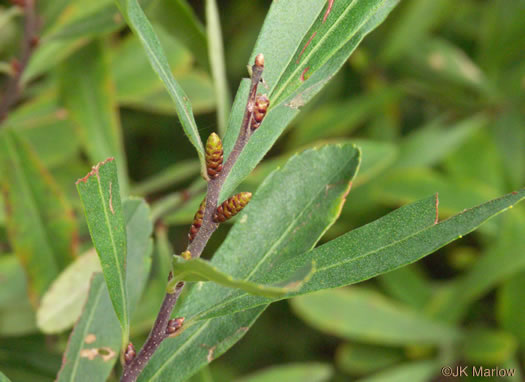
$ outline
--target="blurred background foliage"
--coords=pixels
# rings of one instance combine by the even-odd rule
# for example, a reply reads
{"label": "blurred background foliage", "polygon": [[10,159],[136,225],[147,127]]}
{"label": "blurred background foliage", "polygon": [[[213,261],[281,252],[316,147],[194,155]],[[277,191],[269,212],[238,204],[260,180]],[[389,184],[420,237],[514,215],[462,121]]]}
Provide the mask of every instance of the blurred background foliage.
{"label": "blurred background foliage", "polygon": [[[404,0],[378,29],[366,38],[332,82],[300,113],[261,164],[243,184],[242,190],[255,190],[265,176],[295,152],[326,141],[353,141],[361,146],[365,160],[338,222],[326,233],[324,241],[377,218],[399,206],[439,191],[441,219],[525,185],[525,0]],[[232,349],[191,381],[437,381],[436,366],[462,364],[517,368],[517,376],[505,380],[523,381],[525,358],[525,207],[520,204],[513,213],[496,217],[471,236],[450,245],[418,263],[352,287],[305,296],[271,305],[249,333]],[[130,34],[112,1],[48,0],[37,2],[42,23],[40,43],[24,76],[23,100],[3,124],[16,133],[15,143],[35,173],[26,176],[48,173],[35,187],[54,190],[55,194],[40,203],[57,203],[56,211],[71,213],[71,219],[60,223],[78,231],[71,255],[81,254],[91,246],[73,181],[85,174],[93,164],[116,152],[122,186],[132,194],[144,196],[151,204],[155,221],[156,253],[184,249],[187,230],[203,192],[196,155],[181,128],[167,93],[151,68],[136,38]],[[50,381],[55,378],[69,333],[48,334],[36,315],[39,299],[69,259],[29,290],[20,260],[13,255],[17,234],[7,230],[4,201],[0,200],[0,369],[14,381]],[[146,0],[141,2],[161,39],[174,74],[190,98],[203,140],[217,128],[215,93],[209,67],[203,0]],[[229,92],[234,95],[241,78],[247,76],[246,64],[271,1],[218,0],[224,41]],[[22,24],[20,12],[7,1],[0,1],[0,68],[3,84],[11,71],[10,60],[18,54]],[[143,341],[154,319],[161,296],[166,266],[154,256],[153,271],[143,301],[133,319],[132,334],[137,344]],[[205,255],[210,257],[229,229],[223,226],[212,239]]]}

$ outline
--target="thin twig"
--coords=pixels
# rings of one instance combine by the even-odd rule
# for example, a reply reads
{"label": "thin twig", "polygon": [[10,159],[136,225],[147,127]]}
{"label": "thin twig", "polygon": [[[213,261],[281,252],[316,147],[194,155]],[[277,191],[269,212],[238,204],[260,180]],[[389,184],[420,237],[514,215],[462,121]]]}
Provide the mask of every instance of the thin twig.
{"label": "thin twig", "polygon": [[[240,131],[235,145],[218,177],[209,180],[207,188],[206,205],[202,224],[193,241],[188,245],[187,249],[193,258],[200,257],[209,239],[219,225],[213,218],[218,206],[220,192],[226,179],[252,134],[251,125],[258,86],[261,80],[264,64],[262,55],[258,55],[252,68],[252,78],[250,90]],[[121,382],[134,382],[142,371],[160,345],[168,336],[167,325],[174,307],[184,287],[184,283],[180,281],[172,293],[166,293],[154,325],[143,347],[135,358],[125,366]]]}
{"label": "thin twig", "polygon": [[20,58],[13,67],[14,71],[12,77],[8,80],[3,99],[0,102],[0,123],[6,119],[11,107],[20,99],[22,87],[21,82],[22,76],[28,64],[34,50],[38,43],[38,39],[37,35],[38,29],[38,21],[36,11],[35,0],[25,0],[18,5],[23,7],[25,17],[24,30],[24,36],[22,42],[21,54]]}

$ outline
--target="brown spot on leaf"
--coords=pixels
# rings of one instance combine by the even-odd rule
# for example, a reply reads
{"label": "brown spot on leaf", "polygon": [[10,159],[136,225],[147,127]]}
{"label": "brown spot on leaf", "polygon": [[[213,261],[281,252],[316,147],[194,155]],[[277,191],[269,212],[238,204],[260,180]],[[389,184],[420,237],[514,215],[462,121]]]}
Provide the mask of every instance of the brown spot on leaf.
{"label": "brown spot on leaf", "polygon": [[80,355],[83,358],[88,358],[89,360],[93,360],[98,356],[100,356],[104,362],[106,362],[112,359],[116,356],[116,352],[112,349],[108,347],[104,347],[100,348],[95,348],[85,349],[81,350]]}
{"label": "brown spot on leaf", "polygon": [[93,333],[89,334],[85,337],[84,341],[86,342],[84,343],[90,344],[94,342],[95,342],[96,338],[96,337]]}

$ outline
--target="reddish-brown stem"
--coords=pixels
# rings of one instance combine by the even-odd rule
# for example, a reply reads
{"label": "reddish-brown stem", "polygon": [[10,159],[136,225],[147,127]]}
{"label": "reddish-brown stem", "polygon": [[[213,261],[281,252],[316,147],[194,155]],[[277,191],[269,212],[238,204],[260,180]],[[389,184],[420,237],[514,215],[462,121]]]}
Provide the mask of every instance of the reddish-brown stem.
{"label": "reddish-brown stem", "polygon": [[[250,90],[240,131],[236,142],[232,151],[218,176],[208,181],[205,210],[202,224],[196,235],[187,248],[193,258],[200,257],[209,239],[219,225],[213,218],[218,205],[220,192],[227,177],[249,139],[252,132],[250,127],[253,116],[254,105],[258,86],[261,80],[264,66],[262,55],[256,57],[256,63],[252,68],[252,78]],[[156,320],[152,329],[144,345],[138,354],[125,368],[120,382],[134,382],[138,377],[157,349],[168,336],[166,329],[174,307],[185,284],[180,282],[175,289],[174,293],[166,293]]]}
{"label": "reddish-brown stem", "polygon": [[2,123],[6,118],[11,108],[19,99],[21,95],[21,80],[24,72],[28,64],[32,54],[38,42],[37,32],[38,30],[38,21],[35,8],[35,0],[25,0],[22,6],[24,11],[25,18],[24,29],[24,35],[22,43],[20,59],[16,61],[17,63],[13,74],[9,79],[2,99],[0,102],[0,123]]}

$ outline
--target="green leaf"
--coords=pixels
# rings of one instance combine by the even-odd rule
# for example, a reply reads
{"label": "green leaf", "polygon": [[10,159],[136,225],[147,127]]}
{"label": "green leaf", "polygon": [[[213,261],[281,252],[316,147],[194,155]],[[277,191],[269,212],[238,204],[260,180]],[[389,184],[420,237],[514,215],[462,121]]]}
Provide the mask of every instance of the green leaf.
{"label": "green leaf", "polygon": [[439,23],[446,13],[448,9],[452,8],[450,0],[411,0],[406,2],[399,8],[398,16],[394,19],[393,24],[386,35],[386,39],[382,45],[381,59],[387,62],[395,61],[405,56],[406,53],[414,49],[419,51],[422,42],[430,33],[432,29]]}
{"label": "green leaf", "polygon": [[2,255],[0,258],[0,335],[5,337],[10,336],[15,336],[26,335],[36,331],[35,315],[27,294],[27,285],[24,270],[18,258],[14,255]]}
{"label": "green leaf", "polygon": [[[364,37],[382,22],[397,3],[397,0],[363,0],[353,1],[347,0],[335,2],[326,22],[322,22],[329,3],[309,0],[299,0],[292,2],[273,2],[270,10],[249,62],[252,63],[256,54],[263,53],[265,57],[265,70],[263,76],[270,89],[271,107],[262,124],[252,136],[225,182],[220,195],[221,201],[229,196],[235,188],[255,167],[273,145],[289,123],[298,113],[298,109],[305,104],[322,89],[341,67]],[[235,99],[224,143],[225,157],[229,155],[240,129],[249,86],[249,80],[243,80]],[[304,68],[309,65],[310,77],[303,83],[300,79],[303,69],[296,73],[296,58],[317,26],[320,28],[316,36],[314,47],[312,42],[302,57],[299,67]],[[339,34],[332,43],[332,33],[337,30]],[[330,38],[321,41],[321,36]],[[281,95],[276,99],[278,91]]]}
{"label": "green leaf", "polygon": [[[265,79],[270,87],[270,99],[276,105],[282,102],[300,88],[303,82],[307,82],[306,77],[311,77],[341,51],[351,46],[350,50],[347,55],[355,48],[366,34],[380,23],[397,3],[397,1],[373,0],[362,0],[356,1],[346,0],[334,2],[315,2],[304,0],[291,3],[273,3],[254,50],[253,58],[257,53],[263,53],[266,59],[267,67],[271,69],[265,71]],[[294,19],[294,24],[288,21]],[[289,31],[290,36],[284,34]]]}
{"label": "green leaf", "polygon": [[385,289],[388,294],[406,304],[418,309],[423,309],[431,298],[433,294],[432,286],[427,278],[415,263],[414,265],[401,268],[384,274],[378,280]]}
{"label": "green leaf", "polygon": [[211,281],[217,284],[231,288],[237,288],[254,295],[269,297],[277,297],[282,296],[294,290],[298,290],[308,279],[315,271],[315,265],[307,266],[297,271],[292,278],[274,285],[264,285],[246,280],[236,279],[218,269],[212,265],[208,261],[197,258],[186,260],[179,256],[174,256],[173,263],[173,278],[169,284],[175,286],[179,281]]}
{"label": "green leaf", "polygon": [[[167,0],[163,1],[154,1],[147,14],[151,15],[151,19],[162,24],[170,34],[185,45],[189,49],[190,49],[201,67],[208,68],[209,62],[208,58],[206,32],[204,27],[190,5],[186,0]],[[176,24],[172,20],[177,20]]]}
{"label": "green leaf", "polygon": [[294,311],[299,317],[315,328],[325,333],[348,339],[372,344],[391,345],[424,344],[436,345],[445,344],[451,344],[458,338],[459,334],[456,329],[432,320],[419,313],[395,304],[378,293],[360,288],[355,287],[348,289],[341,289],[329,290],[295,298],[290,301]]}
{"label": "green leaf", "polygon": [[205,171],[204,150],[193,114],[191,104],[183,90],[174,78],[159,40],[149,21],[147,19],[142,9],[136,0],[116,0],[121,12],[132,30],[139,38],[143,47],[146,52],[151,65],[161,79],[173,100],[181,123],[184,130],[190,141],[195,146],[201,162],[203,176]]}
{"label": "green leaf", "polygon": [[60,97],[77,129],[82,142],[91,162],[96,163],[110,157],[115,157],[117,161],[119,179],[121,183],[123,194],[126,194],[128,181],[123,141],[114,89],[110,73],[108,51],[102,42],[95,41],[80,50],[68,59],[61,68],[60,75]]}
{"label": "green leaf", "polygon": [[72,210],[54,180],[44,167],[35,153],[31,148],[16,132],[9,128],[3,128],[0,134],[0,168],[2,187],[6,212],[6,222],[9,241],[26,272],[29,284],[29,292],[33,302],[37,301],[57,275],[74,258],[76,234],[76,226]]}
{"label": "green leaf", "polygon": [[521,344],[525,344],[525,327],[522,325],[525,319],[525,309],[522,303],[525,298],[525,271],[521,271],[505,281],[504,283],[498,291],[498,299],[497,310],[499,321],[504,329],[513,334]]}
{"label": "green leaf", "polygon": [[404,355],[402,349],[398,348],[352,343],[347,343],[338,347],[336,354],[336,363],[339,369],[351,375],[363,375],[368,374],[398,363],[404,359]]}
{"label": "green leaf", "polygon": [[92,240],[97,251],[113,306],[123,330],[123,340],[127,340],[129,332],[129,315],[128,298],[126,290],[126,275],[125,271],[126,257],[126,233],[120,195],[116,164],[113,158],[109,159],[94,166],[92,171],[83,178],[77,181],[77,188],[81,199]]}
{"label": "green leaf", "polygon": [[384,371],[370,377],[358,380],[360,382],[408,382],[406,381],[415,382],[428,382],[438,371],[440,365],[435,361],[429,360],[427,361],[423,361],[408,363],[406,363]]}
{"label": "green leaf", "polygon": [[400,145],[399,156],[395,164],[395,168],[425,167],[436,164],[448,154],[452,152],[456,149],[478,129],[487,124],[488,118],[482,115],[475,115],[449,126],[441,119],[433,120],[428,124],[416,130],[405,138]]}
{"label": "green leaf", "polygon": [[119,324],[112,306],[102,274],[96,273],[92,279],[88,297],[80,320],[71,334],[65,354],[63,363],[57,377],[57,382],[70,382],[77,381],[81,378],[92,381],[102,381],[106,380],[119,356],[119,352],[121,341],[121,333],[119,329]]}
{"label": "green leaf", "polygon": [[0,382],[11,382],[10,379],[5,376],[5,374],[3,374],[0,370]]}
{"label": "green leaf", "polygon": [[87,297],[89,286],[93,273],[101,271],[100,263],[95,251],[90,251],[80,257],[61,273],[53,283],[43,297],[40,305],[37,311],[37,324],[39,329],[44,333],[49,334],[58,333],[67,329],[73,325],[79,317],[81,313]]}
{"label": "green leaf", "polygon": [[[291,158],[283,168],[273,172],[259,188],[248,205],[241,213],[226,240],[210,262],[215,266],[226,271],[234,277],[259,282],[261,275],[282,261],[311,248],[315,244],[337,217],[348,189],[348,185],[357,170],[360,156],[358,151],[352,144],[328,145],[321,148],[306,151]],[[138,381],[183,381],[202,366],[219,356],[242,337],[265,307],[260,307],[211,320],[193,320],[198,314],[237,293],[237,291],[210,283],[195,284],[189,292],[182,305],[177,307],[174,315],[186,317],[185,329],[178,337],[167,339],[163,343],[141,375]],[[176,369],[175,365],[185,365]]]}
{"label": "green leaf", "polygon": [[510,360],[514,355],[517,349],[517,342],[515,338],[508,333],[499,330],[485,329],[475,329],[468,332],[465,337],[465,342],[462,348],[463,359],[476,365],[489,365],[498,366]]}
{"label": "green leaf", "polygon": [[478,181],[467,179],[456,179],[449,177],[443,175],[437,171],[426,168],[403,169],[393,169],[377,184],[375,184],[372,194],[375,200],[387,205],[396,206],[400,204],[413,202],[433,192],[439,192],[440,198],[440,215],[444,216],[448,216],[474,206],[497,196],[497,190]]}
{"label": "green leaf", "polygon": [[218,8],[215,0],[206,0],[206,13],[208,45],[208,53],[210,60],[210,66],[213,79],[217,104],[217,111],[218,131],[222,137],[226,130],[231,103],[226,72],[222,35]]}
{"label": "green leaf", "polygon": [[273,366],[256,372],[247,376],[244,376],[235,380],[235,382],[272,382],[276,381],[283,382],[322,382],[329,381],[333,373],[333,368],[328,364],[316,363],[310,362],[312,363],[292,363],[283,365]]}
{"label": "green leaf", "polygon": [[[431,311],[433,315],[449,322],[457,322],[465,315],[470,304],[485,294],[497,285],[515,274],[525,269],[525,243],[523,239],[523,228],[525,220],[522,216],[513,211],[512,215],[507,215],[498,223],[499,232],[482,257],[476,261],[472,268],[464,275],[454,280],[445,296],[437,296]],[[523,195],[524,190],[515,195]]]}
{"label": "green leaf", "polygon": [[144,195],[161,191],[169,187],[186,181],[197,176],[199,174],[200,166],[198,160],[184,160],[176,163],[162,170],[156,174],[132,187],[131,193],[135,195]]}
{"label": "green leaf", "polygon": [[329,103],[309,112],[308,117],[297,126],[293,131],[291,140],[293,148],[321,139],[347,136],[373,116],[378,113],[387,105],[398,99],[401,94],[400,89],[393,87],[388,87],[360,95],[338,103]]}
{"label": "green leaf", "polygon": [[[87,380],[100,381],[106,380],[117,359],[121,343],[121,336],[119,328],[119,321],[113,309],[106,285],[100,274],[95,274],[89,290],[89,297],[84,297],[83,300],[87,299],[83,312],[70,337],[61,370],[58,377],[58,381],[77,381],[79,375],[84,376]],[[150,268],[152,245],[151,235],[152,231],[152,225],[148,206],[143,200],[132,198],[125,201],[123,205],[123,212],[126,222],[128,252],[127,265],[126,287],[131,314],[138,303],[139,299],[143,292]],[[93,359],[88,358],[96,353],[91,349],[103,349],[108,347],[111,351],[107,349]],[[86,339],[89,334],[95,335],[97,342],[89,343]],[[104,360],[103,355],[107,355],[113,351],[117,355]]]}
{"label": "green leaf", "polygon": [[[258,282],[269,283],[273,281],[284,279],[296,269],[315,261],[317,265],[316,271],[310,280],[298,291],[284,297],[288,298],[297,294],[305,294],[319,290],[357,283],[412,263],[476,229],[487,220],[511,207],[525,198],[525,188],[465,211],[446,220],[437,223],[437,197],[429,198],[403,207],[373,222],[345,234],[313,250],[299,255],[275,268]],[[227,300],[201,313],[203,317],[208,318],[269,303],[269,300],[254,296],[240,295],[229,301]]]}
{"label": "green leaf", "polygon": [[30,143],[45,166],[51,168],[63,163],[78,153],[79,145],[79,141],[77,136],[74,131],[72,123],[68,117],[67,112],[58,102],[56,92],[51,91],[47,91],[14,110],[8,115],[8,119],[4,122],[6,126],[10,126],[14,130],[16,130],[19,135]]}
{"label": "green leaf", "polygon": [[[173,102],[160,79],[152,68],[139,40],[136,35],[130,34],[113,50],[112,59],[112,71],[117,91],[117,97],[120,104],[159,113],[175,114],[177,110],[173,109]],[[167,58],[172,72],[186,91],[196,113],[209,111],[215,108],[215,97],[212,83],[210,77],[204,72],[192,69],[192,56],[188,49],[170,35],[165,29],[154,24],[160,42],[167,52]]]}

